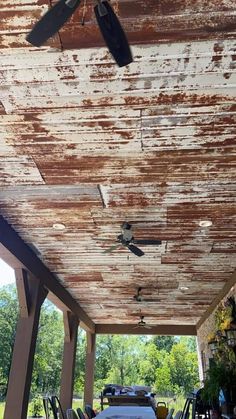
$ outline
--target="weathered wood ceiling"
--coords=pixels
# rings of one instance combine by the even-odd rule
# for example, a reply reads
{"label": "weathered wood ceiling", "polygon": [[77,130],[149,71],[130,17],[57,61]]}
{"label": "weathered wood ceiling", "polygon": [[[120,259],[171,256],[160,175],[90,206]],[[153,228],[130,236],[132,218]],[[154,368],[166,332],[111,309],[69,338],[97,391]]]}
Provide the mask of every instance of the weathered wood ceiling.
{"label": "weathered wood ceiling", "polygon": [[[85,10],[85,26],[81,25],[83,8],[79,9],[59,34],[40,49],[32,48],[24,38],[35,21],[48,7],[47,0],[1,0],[0,21],[0,209],[2,214],[26,242],[38,249],[39,256],[77,300],[95,323],[136,324],[141,312],[149,324],[195,325],[230,278],[236,266],[235,254],[236,128],[236,21],[235,2],[227,0],[139,0],[135,1],[121,0],[112,2],[122,22],[132,46],[134,62],[125,68],[117,68],[103,44],[92,13],[92,3],[88,1]],[[114,250],[110,255],[103,252],[115,241],[123,221],[131,221],[135,238],[156,238],[162,240],[162,246],[144,246],[145,256],[139,258],[124,249]],[[132,299],[138,287],[142,287],[143,301],[139,303]],[[212,226],[204,229],[198,225],[201,220],[212,220]],[[66,228],[62,231],[53,230],[53,223],[63,223]]]}

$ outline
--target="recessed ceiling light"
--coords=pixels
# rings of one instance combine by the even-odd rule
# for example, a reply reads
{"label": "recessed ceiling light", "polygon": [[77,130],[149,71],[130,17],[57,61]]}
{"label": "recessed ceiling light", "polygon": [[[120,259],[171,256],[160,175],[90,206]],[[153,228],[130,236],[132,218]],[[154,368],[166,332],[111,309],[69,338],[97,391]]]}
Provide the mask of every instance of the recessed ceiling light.
{"label": "recessed ceiling light", "polygon": [[65,229],[66,227],[64,224],[60,223],[54,223],[53,225],[53,229],[59,231],[61,231]]}
{"label": "recessed ceiling light", "polygon": [[202,227],[208,227],[212,226],[212,221],[210,220],[203,220],[199,221],[199,226]]}
{"label": "recessed ceiling light", "polygon": [[186,291],[190,288],[186,286],[185,286],[181,286],[178,288],[182,291]]}

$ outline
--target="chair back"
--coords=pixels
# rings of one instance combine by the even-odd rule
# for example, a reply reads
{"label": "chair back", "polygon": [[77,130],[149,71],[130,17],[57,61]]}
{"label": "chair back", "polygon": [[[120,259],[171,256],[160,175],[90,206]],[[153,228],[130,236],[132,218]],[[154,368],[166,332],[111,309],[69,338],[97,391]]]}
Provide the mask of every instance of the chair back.
{"label": "chair back", "polygon": [[66,412],[66,419],[78,419],[77,413],[72,409],[67,409]]}
{"label": "chair back", "polygon": [[169,409],[169,411],[166,417],[166,419],[172,419],[173,417],[174,408],[170,408],[172,409]]}
{"label": "chair back", "polygon": [[96,417],[96,415],[94,411],[90,405],[88,404],[86,405],[85,406],[85,412],[87,415],[89,419],[92,419]]}
{"label": "chair back", "polygon": [[65,419],[66,419],[61,406],[60,401],[58,397],[54,395],[54,396],[51,397],[51,401],[53,406],[54,411],[56,414],[56,418]]}
{"label": "chair back", "polygon": [[81,409],[79,408],[77,408],[77,410],[76,408],[77,414],[79,418],[80,419],[85,419],[85,417]]}
{"label": "chair back", "polygon": [[180,410],[178,411],[177,411],[174,417],[174,419],[181,419],[183,413],[184,412]]}
{"label": "chair back", "polygon": [[43,400],[43,405],[45,413],[45,415],[46,419],[57,419],[58,417],[54,408],[52,401],[50,397],[44,397]]}

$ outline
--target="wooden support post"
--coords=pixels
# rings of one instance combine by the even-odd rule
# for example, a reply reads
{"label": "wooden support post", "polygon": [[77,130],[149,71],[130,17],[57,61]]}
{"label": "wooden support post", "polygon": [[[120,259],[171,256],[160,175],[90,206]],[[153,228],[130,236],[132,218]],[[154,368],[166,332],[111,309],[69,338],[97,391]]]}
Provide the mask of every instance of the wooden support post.
{"label": "wooden support post", "polygon": [[4,415],[4,419],[26,419],[27,413],[33,366],[34,356],[37,336],[39,319],[41,306],[47,295],[47,290],[41,284],[39,279],[30,277],[24,269],[16,269],[15,271],[19,302],[20,309],[20,313],[18,322],[10,372],[8,384],[8,388]]}
{"label": "wooden support post", "polygon": [[74,380],[74,369],[76,353],[76,348],[79,322],[77,317],[71,312],[67,311],[63,313],[64,325],[64,331],[65,335],[64,340],[64,347],[63,360],[61,380],[60,395],[60,400],[63,412],[66,412],[67,409],[72,407],[73,390]]}
{"label": "wooden support post", "polygon": [[94,376],[95,363],[96,343],[96,334],[93,334],[89,332],[86,332],[87,338],[86,358],[85,375],[85,379],[84,400],[84,405],[88,404],[93,405],[93,398]]}

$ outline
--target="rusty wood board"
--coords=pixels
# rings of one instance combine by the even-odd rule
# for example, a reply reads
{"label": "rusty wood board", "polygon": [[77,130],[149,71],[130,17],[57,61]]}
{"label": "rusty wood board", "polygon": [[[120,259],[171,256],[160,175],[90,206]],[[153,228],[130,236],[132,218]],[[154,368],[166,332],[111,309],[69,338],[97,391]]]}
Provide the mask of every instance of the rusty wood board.
{"label": "rusty wood board", "polygon": [[[24,38],[32,25],[49,7],[47,0],[1,0],[0,59],[0,211],[25,241],[34,248],[38,256],[79,303],[90,318],[98,325],[136,325],[141,312],[149,324],[195,326],[235,271],[236,235],[236,37],[236,17],[234,4],[228,0],[177,0],[143,1],[117,0],[112,3],[121,20],[132,46],[134,62],[124,68],[117,68],[108,52],[96,27],[91,1],[86,2],[85,25],[81,25],[83,9],[79,9],[59,33],[39,49],[30,46]],[[121,247],[108,254],[103,252],[116,241],[122,221],[131,221],[135,238],[156,238],[162,240],[161,246],[144,246],[145,257],[139,258]],[[143,301],[139,304],[133,297],[138,287],[142,287]],[[213,225],[205,229],[198,224],[203,220],[211,220]],[[56,223],[64,223],[65,229],[59,232],[52,227]]]}

